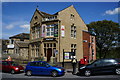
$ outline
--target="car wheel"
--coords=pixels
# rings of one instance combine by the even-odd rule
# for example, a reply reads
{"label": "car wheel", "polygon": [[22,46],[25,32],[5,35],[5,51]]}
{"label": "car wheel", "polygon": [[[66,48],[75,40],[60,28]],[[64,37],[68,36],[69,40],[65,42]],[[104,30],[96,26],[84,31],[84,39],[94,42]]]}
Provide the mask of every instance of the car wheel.
{"label": "car wheel", "polygon": [[115,72],[116,72],[116,74],[120,75],[120,68],[117,68]]}
{"label": "car wheel", "polygon": [[58,72],[56,71],[52,71],[52,76],[54,77],[58,76]]}
{"label": "car wheel", "polygon": [[11,74],[14,74],[15,72],[16,71],[12,69],[11,72]]}
{"label": "car wheel", "polygon": [[85,70],[85,76],[87,76],[87,77],[91,75],[91,71],[89,70]]}
{"label": "car wheel", "polygon": [[31,71],[27,71],[26,74],[27,76],[31,76],[32,74],[32,72]]}

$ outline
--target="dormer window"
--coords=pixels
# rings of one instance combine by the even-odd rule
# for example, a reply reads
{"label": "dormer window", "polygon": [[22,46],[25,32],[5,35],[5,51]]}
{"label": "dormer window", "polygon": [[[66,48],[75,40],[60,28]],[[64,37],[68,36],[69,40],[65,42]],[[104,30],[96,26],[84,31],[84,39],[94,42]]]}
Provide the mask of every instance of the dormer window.
{"label": "dormer window", "polygon": [[74,18],[74,14],[70,14],[72,15],[70,17],[72,21]]}
{"label": "dormer window", "polygon": [[35,20],[39,18],[37,17],[36,15],[34,18]]}
{"label": "dormer window", "polygon": [[37,25],[39,23],[35,22],[34,25]]}

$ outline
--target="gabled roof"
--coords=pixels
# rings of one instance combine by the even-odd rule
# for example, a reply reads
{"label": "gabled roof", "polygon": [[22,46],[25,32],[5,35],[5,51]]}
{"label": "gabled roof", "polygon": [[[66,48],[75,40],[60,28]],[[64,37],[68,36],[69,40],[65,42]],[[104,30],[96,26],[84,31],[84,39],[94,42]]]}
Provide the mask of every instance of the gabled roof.
{"label": "gabled roof", "polygon": [[38,12],[40,12],[45,15],[44,16],[44,17],[49,16],[56,16],[51,14],[50,14],[40,11]]}
{"label": "gabled roof", "polygon": [[[68,8],[69,7],[66,8],[65,8],[59,11],[54,14],[50,14],[43,12],[39,10],[38,9],[37,7],[32,17],[33,18],[34,15],[36,11],[43,17],[52,16],[58,15],[58,12],[62,11]],[[69,8],[70,7],[74,5],[70,5]],[[31,21],[30,20],[30,22],[31,22]],[[32,20],[32,19],[31,19],[31,20]]]}
{"label": "gabled roof", "polygon": [[87,33],[91,35],[92,36],[97,36],[95,34],[89,31],[83,30],[82,31]]}
{"label": "gabled roof", "polygon": [[73,7],[73,5],[71,5],[55,13],[54,15],[58,15],[58,13],[70,7]]}
{"label": "gabled roof", "polygon": [[29,39],[29,34],[27,33],[22,33],[9,37],[9,39],[13,38],[22,39]]}
{"label": "gabled roof", "polygon": [[37,7],[30,21],[31,22],[36,11],[37,12],[43,17],[52,16],[54,16],[54,13],[53,15],[51,14],[46,13],[39,10],[38,9]]}
{"label": "gabled roof", "polygon": [[[50,14],[43,12],[37,9],[39,8],[36,8],[36,9],[30,21],[31,23],[31,20],[32,20],[34,15],[36,11],[43,17],[53,16],[58,15],[58,13],[68,8],[69,7],[66,8],[65,8],[59,11],[54,14]],[[70,7],[74,5],[70,5],[69,8]]]}
{"label": "gabled roof", "polygon": [[20,41],[16,41],[15,43],[18,47],[23,48],[28,48],[29,42]]}

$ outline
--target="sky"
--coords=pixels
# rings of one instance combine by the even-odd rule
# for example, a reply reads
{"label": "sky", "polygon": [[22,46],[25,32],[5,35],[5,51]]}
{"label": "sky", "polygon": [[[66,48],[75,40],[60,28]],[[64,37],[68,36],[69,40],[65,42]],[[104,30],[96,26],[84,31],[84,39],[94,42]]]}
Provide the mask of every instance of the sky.
{"label": "sky", "polygon": [[2,38],[5,39],[9,39],[10,36],[16,35],[22,33],[29,33],[30,31],[30,21],[38,5],[38,9],[41,11],[51,14],[53,14],[65,8],[71,6],[69,5],[73,5],[85,23],[86,24],[88,24],[95,21],[110,20],[111,20],[118,23],[118,14],[120,14],[119,10],[118,12],[118,9],[120,9],[118,5],[118,2],[2,2]]}

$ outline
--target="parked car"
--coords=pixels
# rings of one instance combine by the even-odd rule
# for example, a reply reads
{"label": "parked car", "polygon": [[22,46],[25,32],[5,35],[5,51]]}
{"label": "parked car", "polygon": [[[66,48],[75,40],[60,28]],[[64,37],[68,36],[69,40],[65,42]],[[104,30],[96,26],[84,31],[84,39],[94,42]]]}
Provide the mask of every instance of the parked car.
{"label": "parked car", "polygon": [[92,74],[99,74],[106,73],[104,74],[109,73],[115,73],[119,75],[120,75],[120,59],[101,59],[97,60],[92,63],[85,66],[79,68],[79,74],[84,74],[86,76],[90,76]]}
{"label": "parked car", "polygon": [[54,67],[47,63],[48,62],[42,61],[32,61],[34,62],[29,62],[26,67],[25,69],[25,73],[27,76],[36,75],[50,75],[54,77],[61,75],[64,75],[65,71],[65,69],[61,67]]}
{"label": "parked car", "polygon": [[5,72],[10,72],[12,74],[19,72],[24,72],[24,67],[21,66],[13,61],[2,61],[2,71]]}

